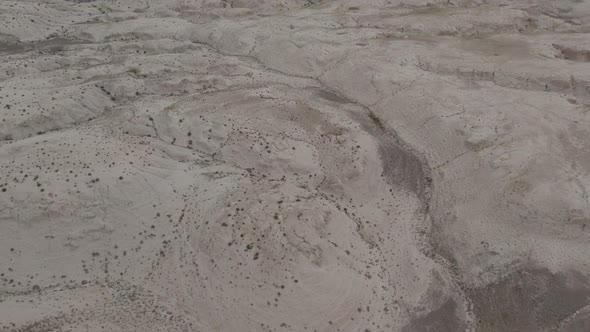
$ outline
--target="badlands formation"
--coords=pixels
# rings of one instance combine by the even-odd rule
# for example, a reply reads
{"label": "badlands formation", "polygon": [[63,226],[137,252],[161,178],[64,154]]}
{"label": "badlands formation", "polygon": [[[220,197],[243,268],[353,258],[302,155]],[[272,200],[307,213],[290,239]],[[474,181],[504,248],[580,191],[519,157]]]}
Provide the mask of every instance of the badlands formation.
{"label": "badlands formation", "polygon": [[590,56],[590,0],[2,0],[0,12],[0,331],[443,331],[590,331]]}

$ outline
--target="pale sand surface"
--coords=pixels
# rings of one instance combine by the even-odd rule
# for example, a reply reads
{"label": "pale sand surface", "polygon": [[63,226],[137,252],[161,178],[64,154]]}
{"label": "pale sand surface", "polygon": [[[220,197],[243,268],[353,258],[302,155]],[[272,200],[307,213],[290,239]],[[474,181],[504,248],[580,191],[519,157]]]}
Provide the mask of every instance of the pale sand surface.
{"label": "pale sand surface", "polygon": [[406,0],[77,0],[0,1],[0,331],[400,331],[404,332],[505,331],[590,331],[590,123],[590,0]]}

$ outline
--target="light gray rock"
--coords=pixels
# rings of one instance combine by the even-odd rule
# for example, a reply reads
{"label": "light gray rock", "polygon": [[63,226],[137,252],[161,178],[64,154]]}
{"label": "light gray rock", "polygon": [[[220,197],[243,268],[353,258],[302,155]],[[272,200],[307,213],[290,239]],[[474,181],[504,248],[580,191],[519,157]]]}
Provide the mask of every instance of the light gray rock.
{"label": "light gray rock", "polygon": [[489,1],[212,0],[31,0],[0,2],[0,331],[580,331],[587,330],[590,295],[588,252],[590,204],[590,1]]}

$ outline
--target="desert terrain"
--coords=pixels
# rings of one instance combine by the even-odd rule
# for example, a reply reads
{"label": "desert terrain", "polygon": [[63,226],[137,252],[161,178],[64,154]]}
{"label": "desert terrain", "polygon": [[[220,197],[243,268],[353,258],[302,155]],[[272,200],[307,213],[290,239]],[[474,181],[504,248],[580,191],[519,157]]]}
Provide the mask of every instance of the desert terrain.
{"label": "desert terrain", "polygon": [[590,0],[4,0],[0,2],[0,331],[314,331],[321,332],[590,331],[590,90]]}

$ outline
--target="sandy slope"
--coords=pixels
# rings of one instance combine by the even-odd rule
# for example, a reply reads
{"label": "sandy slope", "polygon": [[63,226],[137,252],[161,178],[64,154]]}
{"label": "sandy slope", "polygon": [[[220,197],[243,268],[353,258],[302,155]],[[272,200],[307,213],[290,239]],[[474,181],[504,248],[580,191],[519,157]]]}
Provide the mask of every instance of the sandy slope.
{"label": "sandy slope", "polygon": [[363,1],[291,1],[145,0],[49,1],[1,1],[0,7],[0,331],[583,331],[590,328],[590,262],[587,258],[590,204],[590,1]]}

